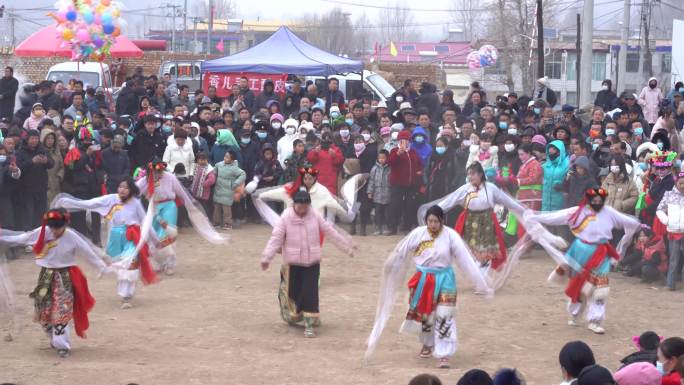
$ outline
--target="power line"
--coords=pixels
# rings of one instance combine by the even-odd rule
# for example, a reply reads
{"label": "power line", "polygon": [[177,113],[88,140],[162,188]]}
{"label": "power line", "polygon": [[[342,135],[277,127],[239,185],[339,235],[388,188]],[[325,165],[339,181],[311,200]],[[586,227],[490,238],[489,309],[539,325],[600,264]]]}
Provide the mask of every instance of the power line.
{"label": "power line", "polygon": [[341,5],[353,6],[365,8],[379,9],[396,10],[406,11],[421,12],[466,12],[483,11],[488,10],[483,8],[475,9],[436,9],[416,8],[393,6],[384,6],[361,3],[353,2],[349,1],[331,0],[319,0],[319,1]]}
{"label": "power line", "polygon": [[676,10],[683,11],[684,13],[684,8],[679,7],[665,2],[663,1],[660,2],[660,3],[666,6]]}

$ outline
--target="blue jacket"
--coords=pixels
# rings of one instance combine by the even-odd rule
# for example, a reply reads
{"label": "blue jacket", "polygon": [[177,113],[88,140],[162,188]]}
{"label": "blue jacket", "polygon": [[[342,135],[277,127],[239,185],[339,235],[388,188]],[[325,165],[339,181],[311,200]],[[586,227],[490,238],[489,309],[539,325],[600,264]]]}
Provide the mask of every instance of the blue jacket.
{"label": "blue jacket", "polygon": [[[563,142],[559,140],[554,140],[546,146],[546,160],[542,166],[544,175],[542,197],[542,211],[551,211],[560,210],[565,208],[565,199],[563,193],[556,190],[553,186],[564,183],[569,167],[569,159],[566,154]],[[549,159],[549,146],[554,146],[559,152],[559,156],[554,160]]]}

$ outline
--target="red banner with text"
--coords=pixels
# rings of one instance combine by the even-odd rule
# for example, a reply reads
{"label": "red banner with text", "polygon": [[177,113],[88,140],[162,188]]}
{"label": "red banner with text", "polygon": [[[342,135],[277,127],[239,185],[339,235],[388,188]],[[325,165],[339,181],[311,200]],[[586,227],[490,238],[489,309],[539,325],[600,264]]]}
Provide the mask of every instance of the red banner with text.
{"label": "red banner with text", "polygon": [[260,93],[263,88],[263,84],[268,80],[272,80],[275,86],[274,93],[284,95],[286,92],[286,86],[287,74],[271,74],[249,73],[205,73],[203,76],[203,89],[206,93],[209,86],[215,86],[217,90],[216,94],[220,97],[224,97],[229,96],[232,92],[231,87],[235,84],[239,84],[240,79],[244,76],[248,79],[248,85],[255,95]]}

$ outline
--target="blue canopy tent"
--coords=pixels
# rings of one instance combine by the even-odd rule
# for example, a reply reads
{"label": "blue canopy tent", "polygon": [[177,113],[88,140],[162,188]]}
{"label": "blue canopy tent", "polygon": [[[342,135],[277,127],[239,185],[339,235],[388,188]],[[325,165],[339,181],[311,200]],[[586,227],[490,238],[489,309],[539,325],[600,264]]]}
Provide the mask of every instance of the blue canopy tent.
{"label": "blue canopy tent", "polygon": [[363,63],[361,62],[340,57],[317,48],[301,39],[285,26],[281,26],[277,31],[266,40],[259,44],[246,50],[226,57],[203,62],[201,67],[202,73],[233,73],[248,72],[266,74],[289,74],[326,76],[340,73],[359,72],[363,71]]}

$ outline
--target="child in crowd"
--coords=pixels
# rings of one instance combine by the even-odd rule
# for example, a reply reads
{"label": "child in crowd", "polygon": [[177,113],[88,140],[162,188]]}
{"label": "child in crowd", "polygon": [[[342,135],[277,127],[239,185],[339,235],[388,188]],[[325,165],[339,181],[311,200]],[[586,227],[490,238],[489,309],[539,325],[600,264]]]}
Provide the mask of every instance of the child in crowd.
{"label": "child in crowd", "polygon": [[271,187],[279,185],[280,181],[279,180],[283,171],[281,166],[276,158],[274,148],[269,142],[263,145],[261,152],[262,155],[260,160],[257,163],[255,168],[254,175],[258,180],[258,188]]}
{"label": "child in crowd", "polygon": [[472,144],[469,149],[470,153],[466,165],[466,169],[472,164],[476,162],[480,163],[485,171],[486,178],[494,177],[496,173],[496,169],[498,168],[498,146],[492,146],[492,137],[484,133],[479,140],[479,144]]}
{"label": "child in crowd", "polygon": [[657,352],[661,339],[654,331],[646,331],[639,336],[635,336],[631,339],[638,351],[627,356],[620,360],[624,367],[631,364],[639,362],[645,362],[650,363],[655,366],[657,361]]}
{"label": "child in crowd", "polygon": [[641,277],[643,282],[650,283],[658,280],[663,275],[667,273],[668,263],[667,254],[663,237],[654,235],[649,226],[642,224],[641,229],[637,234],[632,245],[627,251],[626,255],[620,263],[619,267],[624,270],[624,275],[631,277]]}
{"label": "child in crowd", "polygon": [[[176,163],[173,170],[174,175],[185,189],[190,190],[192,184],[193,178],[191,175],[187,175],[185,165],[182,163]],[[187,210],[183,207],[179,207],[178,214],[178,227],[187,227],[189,223],[189,219],[187,214]]]}
{"label": "child in crowd", "polygon": [[368,198],[372,201],[375,212],[375,224],[376,228],[373,235],[388,235],[389,231],[387,224],[387,210],[390,200],[390,191],[389,180],[390,168],[387,163],[389,154],[387,150],[381,149],[378,154],[376,163],[371,170],[367,188]]}
{"label": "child in crowd", "polygon": [[285,166],[284,175],[284,183],[292,182],[298,178],[300,169],[310,167],[310,165],[306,159],[306,150],[304,141],[300,139],[296,139],[293,143],[293,151],[291,155],[284,161]]}
{"label": "child in crowd", "polygon": [[228,150],[224,156],[224,160],[216,164],[214,170],[216,177],[216,181],[213,198],[214,206],[213,218],[215,227],[221,226],[225,230],[232,229],[232,212],[231,208],[236,197],[239,193],[240,187],[244,184],[246,176],[245,172],[239,168],[234,150]]}
{"label": "child in crowd", "polygon": [[211,189],[216,180],[216,175],[213,171],[213,167],[209,163],[207,154],[203,152],[200,152],[197,157],[197,164],[195,170],[195,175],[190,190],[193,197],[198,200],[207,214],[212,213],[211,194]]}

